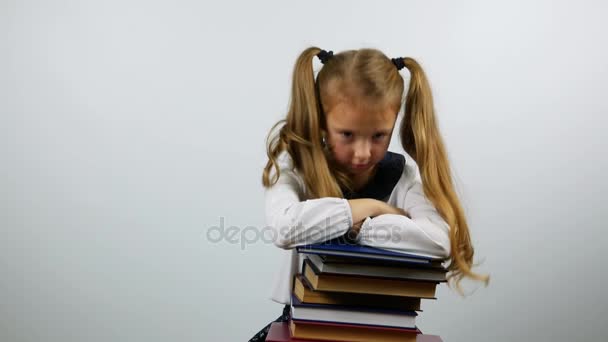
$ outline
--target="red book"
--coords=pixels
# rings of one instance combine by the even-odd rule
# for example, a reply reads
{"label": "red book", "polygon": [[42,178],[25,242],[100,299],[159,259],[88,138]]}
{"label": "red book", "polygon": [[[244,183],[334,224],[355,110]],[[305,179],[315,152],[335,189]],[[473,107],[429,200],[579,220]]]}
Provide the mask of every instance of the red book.
{"label": "red book", "polygon": [[291,338],[288,322],[273,322],[268,333],[265,341],[270,342],[315,342],[318,340],[306,340]]}
{"label": "red book", "polygon": [[[320,341],[322,340],[299,339],[291,337],[291,334],[289,328],[289,322],[273,322],[269,331],[266,341],[269,342],[332,342],[330,341],[326,340]],[[415,342],[443,342],[439,336],[418,334]]]}

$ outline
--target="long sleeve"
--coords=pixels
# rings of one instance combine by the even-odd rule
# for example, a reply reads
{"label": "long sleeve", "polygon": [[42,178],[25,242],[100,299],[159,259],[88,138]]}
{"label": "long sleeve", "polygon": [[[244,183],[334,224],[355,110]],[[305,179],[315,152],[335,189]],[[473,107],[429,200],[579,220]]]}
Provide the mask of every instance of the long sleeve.
{"label": "long sleeve", "polygon": [[349,203],[346,199],[329,197],[317,199],[303,200],[304,186],[298,174],[293,170],[286,168],[281,168],[280,176],[276,184],[265,190],[265,209],[267,225],[272,228],[273,241],[276,246],[285,249],[291,249],[300,245],[316,243],[335,238],[345,234],[352,225],[352,215]]}
{"label": "long sleeve", "polygon": [[362,225],[358,238],[360,244],[397,251],[409,252],[439,258],[447,258],[450,254],[449,226],[439,214],[430,201],[425,197],[419,176],[414,176],[415,170],[409,165],[409,175],[404,175],[398,184],[391,199],[393,203],[389,203],[405,210],[410,214],[411,219],[405,216],[393,214],[386,214],[366,219]]}

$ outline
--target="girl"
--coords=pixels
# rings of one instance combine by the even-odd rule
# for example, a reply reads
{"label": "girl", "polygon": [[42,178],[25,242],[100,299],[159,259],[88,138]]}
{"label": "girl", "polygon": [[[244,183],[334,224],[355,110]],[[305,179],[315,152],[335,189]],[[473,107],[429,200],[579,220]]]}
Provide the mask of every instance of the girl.
{"label": "girl", "polygon": [[[273,229],[275,245],[285,250],[284,260],[275,280],[271,299],[284,305],[283,314],[276,321],[288,321],[290,299],[294,275],[302,268],[303,258],[294,250],[296,246],[320,242],[345,235],[364,245],[437,257],[450,257],[448,287],[452,281],[462,296],[460,281],[465,276],[488,283],[490,277],[476,274],[471,271],[474,252],[463,210],[454,189],[445,148],[437,126],[429,84],[420,65],[412,58],[389,58],[377,49],[350,50],[335,54],[313,46],[304,50],[297,60],[294,70],[290,108],[286,118],[273,126],[267,138],[267,152],[269,159],[264,169],[262,180],[265,189],[266,222]],[[405,151],[419,166],[407,162],[404,155],[387,151],[404,95],[404,81],[399,71],[404,67],[409,70],[411,77],[405,98],[404,115],[399,128],[401,143]],[[314,57],[318,57],[323,64],[315,80],[312,66]],[[253,337],[250,341],[264,341],[270,324]],[[270,136],[279,124],[283,124],[277,135]]]}

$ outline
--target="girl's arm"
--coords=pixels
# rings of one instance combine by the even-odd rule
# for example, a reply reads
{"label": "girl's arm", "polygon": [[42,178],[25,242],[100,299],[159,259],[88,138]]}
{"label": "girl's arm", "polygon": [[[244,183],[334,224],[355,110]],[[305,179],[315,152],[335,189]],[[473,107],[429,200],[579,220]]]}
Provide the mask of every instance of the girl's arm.
{"label": "girl's arm", "polygon": [[275,245],[283,249],[291,249],[297,246],[321,242],[344,235],[353,226],[351,207],[347,199],[328,197],[301,201],[303,187],[297,174],[288,169],[282,169],[277,183],[265,190],[265,201],[266,221],[273,234],[272,238]]}
{"label": "girl's arm", "polygon": [[386,207],[386,203],[375,199],[365,198],[360,199],[354,199],[348,200],[351,210],[352,216],[352,220],[355,226],[363,222],[364,219],[371,216],[376,216],[385,213]]}
{"label": "girl's arm", "polygon": [[416,253],[439,258],[447,258],[450,254],[449,226],[439,214],[434,206],[424,195],[421,180],[417,177],[401,185],[405,191],[398,191],[396,207],[405,211],[410,217],[398,214],[384,214],[371,218],[365,218],[356,240],[361,244],[392,250]]}
{"label": "girl's arm", "polygon": [[374,199],[366,198],[361,199],[353,199],[348,201],[351,208],[353,225],[353,230],[358,234],[364,220],[369,217],[373,217],[384,214],[392,214],[410,216],[405,210],[390,205],[385,202]]}

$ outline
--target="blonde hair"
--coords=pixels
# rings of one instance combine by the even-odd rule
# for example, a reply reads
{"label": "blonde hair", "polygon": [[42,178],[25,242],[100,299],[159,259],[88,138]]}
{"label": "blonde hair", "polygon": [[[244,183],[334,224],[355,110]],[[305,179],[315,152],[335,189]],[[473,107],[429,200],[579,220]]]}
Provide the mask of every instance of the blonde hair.
{"label": "blonde hair", "polygon": [[[276,183],[280,175],[277,159],[282,152],[287,151],[292,158],[294,166],[301,174],[308,191],[309,199],[325,197],[344,197],[341,188],[351,189],[352,185],[345,170],[339,168],[321,142],[325,129],[325,115],[337,104],[343,102],[375,108],[389,108],[398,113],[403,102],[404,80],[391,60],[379,50],[373,49],[348,50],[337,54],[326,60],[315,81],[312,61],[322,49],[310,46],[299,55],[293,71],[291,99],[286,119],[281,120],[272,127],[266,139],[267,154],[269,159],[263,171],[262,182],[266,188]],[[465,215],[453,185],[450,168],[445,147],[436,122],[431,90],[423,69],[413,58],[405,57],[401,59],[411,75],[404,107],[404,116],[399,130],[402,146],[418,165],[425,195],[449,225],[451,250],[448,279],[448,286],[454,282],[459,293],[463,295],[460,282],[465,276],[488,284],[490,276],[477,274],[471,271],[474,252]],[[278,134],[272,134],[281,125]],[[274,168],[274,177],[269,177]]]}

